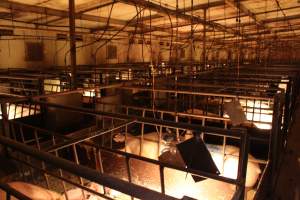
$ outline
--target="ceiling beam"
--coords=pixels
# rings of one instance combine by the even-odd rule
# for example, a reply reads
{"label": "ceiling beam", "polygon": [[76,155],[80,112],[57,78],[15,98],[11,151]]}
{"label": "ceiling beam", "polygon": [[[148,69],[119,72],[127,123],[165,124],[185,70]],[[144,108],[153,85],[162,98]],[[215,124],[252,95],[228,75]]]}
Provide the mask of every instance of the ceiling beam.
{"label": "ceiling beam", "polygon": [[[283,21],[291,20],[300,19],[300,14],[295,14],[297,15],[292,15],[284,17],[280,17],[272,18],[261,20],[262,23],[266,24],[278,22]],[[241,26],[252,26],[257,24],[254,22],[248,22],[246,23],[241,23]],[[232,25],[228,27],[234,28],[235,26],[236,25]]]}
{"label": "ceiling beam", "polygon": [[[6,24],[8,25],[2,25],[1,23],[0,27],[12,29],[18,29],[31,30],[35,30],[35,31],[37,30],[36,27],[32,26],[24,25],[26,26],[22,25],[12,25]],[[60,30],[58,26],[58,28],[52,27],[47,27],[43,26],[45,27],[39,27],[39,29],[38,30],[47,32],[64,33],[69,33],[69,30],[65,29],[67,28],[62,29],[61,27]],[[77,34],[92,34],[88,31],[76,31]]]}
{"label": "ceiling beam", "polygon": [[[56,16],[62,18],[68,18],[70,12],[66,11],[60,10],[44,7],[34,5],[30,5],[16,2],[13,2],[5,0],[1,0],[0,3],[0,7],[10,9],[13,11],[19,11],[28,12],[47,15],[50,16]],[[105,17],[83,14],[83,12],[80,12],[75,14],[75,18],[77,19],[90,21],[97,22],[101,22],[105,24],[107,23],[107,18]],[[109,21],[111,25],[120,25],[122,26],[127,25],[130,27],[134,27],[137,25],[134,23],[127,24],[128,22],[124,20],[122,20],[110,18],[110,21]],[[166,30],[158,27],[156,30],[160,30],[166,32]],[[33,24],[37,26],[37,27],[41,25],[40,23],[31,23]],[[137,26],[139,27],[142,25],[138,24]],[[47,24],[41,24],[47,26]],[[91,29],[95,30],[94,28]]]}
{"label": "ceiling beam", "polygon": [[[242,4],[241,3],[241,2],[238,3],[234,0],[225,0],[225,3],[231,7],[241,11],[241,12],[245,14],[254,20],[257,25],[263,27],[264,27],[264,24],[257,19],[256,15],[247,8]],[[238,17],[237,15],[236,17]]]}
{"label": "ceiling beam", "polygon": [[[91,7],[79,10],[79,11],[75,13],[80,14],[84,14],[84,13],[92,11],[98,9],[109,6],[113,4],[119,2],[116,0],[111,0],[105,1],[101,0],[103,1],[98,2],[98,4],[94,5]],[[44,22],[47,24],[56,22],[61,20],[65,18],[60,17],[60,18],[52,20],[48,20],[50,21]]]}
{"label": "ceiling beam", "polygon": [[170,16],[177,17],[181,19],[187,20],[189,22],[193,22],[203,24],[205,24],[211,27],[213,27],[224,32],[228,32],[233,34],[237,34],[237,32],[231,28],[228,28],[220,24],[214,22],[208,21],[206,21],[200,17],[187,14],[181,11],[182,12],[179,12],[175,10],[169,8],[152,2],[144,0],[120,0],[120,2],[121,2],[132,5],[136,5],[142,7],[147,8],[154,11],[158,12],[164,15],[165,16]]}
{"label": "ceiling beam", "polygon": [[187,8],[185,8],[179,9],[179,12],[186,12],[195,11],[203,9],[207,9],[215,7],[222,6],[225,4],[225,0],[222,0],[218,1],[205,3],[197,4],[193,6],[191,6]]}
{"label": "ceiling beam", "polygon": [[[203,3],[199,4],[186,8],[179,9],[179,12],[189,12],[193,10],[194,11],[198,11],[198,10],[211,8],[224,5],[225,4],[225,0],[219,0],[221,1],[217,1],[209,3]],[[150,20],[157,19],[164,17],[165,15],[160,14],[162,13],[158,13],[156,14],[150,16],[152,17],[148,16],[143,17],[138,21],[146,21]]]}
{"label": "ceiling beam", "polygon": [[[55,16],[59,17],[68,18],[69,12],[67,11],[55,9],[44,7],[32,5],[25,4],[16,2],[12,2],[7,0],[1,0],[0,3],[0,7],[12,10],[13,11],[17,10],[18,11],[29,12],[33,13],[42,14],[50,16]],[[98,16],[84,14],[76,13],[75,16],[76,19],[98,22],[106,23],[107,22],[107,18]],[[125,25],[127,21],[116,19],[110,19],[110,23],[120,25]]]}
{"label": "ceiling beam", "polygon": [[[274,10],[270,10],[259,12],[254,13],[256,17],[260,15],[264,15],[265,14],[274,12],[278,12],[278,9],[272,9]],[[223,18],[212,19],[211,21],[217,22],[220,21],[228,20],[232,19],[236,19],[236,15],[232,16],[230,16]],[[296,7],[292,7],[282,8],[282,10],[287,10],[296,9],[300,8],[300,6],[294,6]],[[248,16],[247,14],[243,14],[242,12],[241,17],[246,17]]]}

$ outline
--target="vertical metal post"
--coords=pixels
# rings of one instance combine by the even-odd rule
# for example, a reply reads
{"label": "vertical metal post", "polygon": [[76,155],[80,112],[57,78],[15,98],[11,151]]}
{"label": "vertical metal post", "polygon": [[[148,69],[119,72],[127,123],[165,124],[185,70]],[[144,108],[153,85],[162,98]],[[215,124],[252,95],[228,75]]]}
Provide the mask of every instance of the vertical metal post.
{"label": "vertical metal post", "polygon": [[[9,129],[9,125],[7,109],[7,105],[6,103],[2,103],[1,106],[2,122],[2,132],[4,136],[9,137],[10,134]],[[7,151],[6,147],[2,146],[0,146],[0,153],[7,154]]]}
{"label": "vertical metal post", "polygon": [[[20,132],[21,140],[23,143],[23,144],[27,144],[24,136],[23,130],[23,126],[21,124],[19,127]],[[33,168],[29,168],[30,174],[33,181],[35,180],[33,176]],[[31,163],[31,161],[30,156],[26,155],[26,159],[27,163]],[[25,172],[24,174],[26,174],[26,169]]]}
{"label": "vertical metal post", "polygon": [[[100,148],[95,148],[93,147],[94,156],[95,160],[95,166],[96,170],[99,170],[102,175],[104,172],[102,161],[102,156]],[[103,187],[103,191],[105,195],[106,194],[106,190],[105,186],[101,186]]]}
{"label": "vertical metal post", "polygon": [[193,22],[194,24],[193,17],[193,13],[194,15],[193,10],[194,12],[193,3],[194,5],[193,0],[191,0],[191,28],[190,26],[191,30],[191,38],[190,43],[191,41],[190,48],[191,48],[190,51],[191,51],[190,54],[191,52],[190,59],[191,64],[190,68],[191,67],[194,61],[193,48],[194,50],[194,29]]}
{"label": "vertical metal post", "polygon": [[[65,195],[66,200],[69,200],[68,196],[65,182],[62,180],[61,181],[63,187],[64,193],[64,197]],[[52,137],[52,145],[55,145],[56,144],[55,140],[55,136],[53,134]],[[59,168],[59,176],[62,177],[63,177],[63,172],[61,168]],[[56,149],[55,151],[55,156],[58,157],[59,157],[58,151]]]}
{"label": "vertical metal post", "polygon": [[[132,183],[131,172],[130,167],[129,158],[127,155],[125,159],[126,162],[126,166],[128,178],[128,182],[131,183]],[[134,199],[132,195],[131,198],[133,200]]]}
{"label": "vertical metal post", "polygon": [[[141,126],[141,130],[140,145],[140,156],[144,155],[143,154],[142,151],[143,153],[143,149],[144,135],[144,123],[142,123]],[[142,116],[143,117],[145,117],[145,109],[143,109]]]}
{"label": "vertical metal post", "polygon": [[76,89],[77,85],[76,84],[76,45],[75,26],[75,0],[69,0],[69,23],[70,41],[70,56],[71,72],[72,76],[71,78],[72,84],[72,88],[75,89]]}
{"label": "vertical metal post", "polygon": [[164,167],[160,165],[159,169],[160,171],[160,175],[161,189],[161,193],[165,194],[165,189],[164,174]]}
{"label": "vertical metal post", "polygon": [[[180,139],[179,128],[176,128],[176,140],[179,141],[180,141]],[[176,115],[175,120],[177,124],[179,121],[178,117],[178,113],[176,111]]]}
{"label": "vertical metal post", "polygon": [[[158,138],[158,152],[157,157],[161,156],[160,155],[161,149],[161,145],[162,133],[163,127],[160,125],[159,133]],[[162,112],[161,111],[160,119],[163,120],[163,117],[164,113]]]}
{"label": "vertical metal post", "polygon": [[[76,145],[77,144],[73,144],[72,146],[74,158],[77,165],[81,165],[80,164],[77,152]],[[79,181],[82,186],[84,185],[83,178],[79,176]],[[84,198],[85,196],[85,192],[82,188],[82,194]]]}
{"label": "vertical metal post", "polygon": [[43,78],[39,78],[38,81],[38,87],[39,95],[43,95],[44,93],[44,79]]}
{"label": "vertical metal post", "polygon": [[[38,150],[41,150],[39,139],[38,134],[38,132],[35,128],[34,130],[34,136]],[[50,187],[49,183],[49,179],[47,173],[43,173],[43,175],[45,179],[47,187],[48,190]],[[42,169],[45,170],[46,170],[46,166],[44,161],[40,161],[42,162]]]}
{"label": "vertical metal post", "polygon": [[245,192],[245,188],[246,176],[248,160],[249,142],[249,136],[246,130],[241,130],[241,136],[240,140],[241,142],[239,154],[238,172],[237,179],[239,183],[238,190],[241,190],[241,197],[244,197]]}
{"label": "vertical metal post", "polygon": [[3,135],[7,137],[9,137],[9,127],[8,116],[7,109],[7,105],[6,103],[2,103],[1,105],[2,121]]}
{"label": "vertical metal post", "polygon": [[290,96],[291,90],[291,80],[289,80],[289,82],[287,84],[287,88],[285,92],[286,92],[285,96],[285,100],[284,115],[284,120],[283,131],[285,139],[286,139],[287,135],[290,117],[290,108],[291,110],[290,104],[291,100]]}
{"label": "vertical metal post", "polygon": [[[280,97],[277,93],[274,98],[273,114],[272,123],[272,128],[270,140],[269,154],[269,158],[271,161],[271,177],[274,177],[274,175],[277,169],[278,165],[277,163],[279,155],[278,152],[282,149],[280,149],[278,144],[280,144],[280,128],[281,124],[280,113]],[[272,181],[272,186],[274,183],[274,178]]]}
{"label": "vertical metal post", "polygon": [[203,42],[202,57],[204,65],[204,70],[206,67],[206,23],[207,11],[205,8],[203,11],[203,17],[204,21],[203,26]]}

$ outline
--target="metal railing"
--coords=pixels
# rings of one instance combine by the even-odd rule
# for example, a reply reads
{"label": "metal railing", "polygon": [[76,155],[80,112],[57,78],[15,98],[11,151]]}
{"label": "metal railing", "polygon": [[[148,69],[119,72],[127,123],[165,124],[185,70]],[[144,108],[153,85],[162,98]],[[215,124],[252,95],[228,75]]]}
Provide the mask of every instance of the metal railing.
{"label": "metal railing", "polygon": [[[73,149],[75,161],[71,164],[76,166],[76,167],[72,166],[74,174],[79,176],[80,179],[85,179],[96,182],[107,187],[114,189],[138,198],[147,199],[148,197],[148,193],[141,193],[137,194],[124,189],[121,183],[116,187],[115,182],[107,184],[106,180],[99,178],[106,174],[100,171],[100,175],[96,176],[95,171],[87,171],[93,176],[89,176],[85,173],[77,173],[77,166],[82,170],[80,166],[76,149],[76,145],[80,143],[91,146],[98,158],[94,160],[102,161],[101,154],[103,151],[123,156],[126,162],[129,184],[131,181],[130,160],[134,159],[159,166],[159,174],[161,182],[161,193],[165,193],[165,185],[164,181],[165,177],[164,172],[164,168],[169,168],[179,170],[183,172],[187,172],[197,176],[209,178],[237,185],[238,191],[237,189],[238,194],[243,194],[246,175],[247,161],[249,141],[249,137],[245,130],[226,130],[218,128],[209,127],[205,127],[183,123],[178,123],[141,117],[135,117],[126,115],[100,112],[79,108],[52,104],[44,102],[35,102],[37,103],[44,104],[51,107],[98,116],[128,120],[135,120],[135,122],[129,122],[133,123],[151,124],[151,125],[160,127],[161,131],[163,126],[176,129],[188,129],[198,133],[203,132],[210,133],[221,136],[240,138],[240,145],[238,172],[238,176],[236,180],[200,171],[165,163],[155,160],[106,147],[87,142],[88,138],[99,136],[103,133],[103,135],[113,131],[114,129],[110,127],[110,131],[101,130],[97,132],[99,135],[92,133],[79,137],[71,138],[48,132],[32,127],[34,129],[33,133],[34,133],[33,141],[22,141],[28,145],[35,147],[38,150],[42,150],[42,142],[48,136],[41,136],[51,134],[51,140],[49,140],[55,148],[47,149],[56,154],[57,151],[69,148]],[[27,153],[24,155],[31,155],[33,159],[37,158],[41,159],[44,163],[39,169],[43,171],[44,174],[49,174],[44,164],[48,164],[57,165],[56,160],[52,156],[50,163],[42,151],[39,157],[33,149],[34,154],[29,149],[22,153]],[[0,139],[2,143],[11,147],[17,147],[17,150],[23,150],[23,146],[20,144],[13,144],[8,141]],[[14,128],[10,130],[16,129],[16,125],[20,125],[20,127],[28,126],[19,122],[8,121]],[[33,165],[33,161],[24,159],[26,160],[19,161],[27,165]],[[123,127],[127,132],[129,124],[125,123],[119,127],[115,127],[116,129]],[[15,138],[18,138],[16,130],[14,132]],[[65,166],[59,166],[61,169],[66,170]],[[239,195],[235,195],[235,198],[242,197]],[[59,164],[65,162],[57,160]],[[100,181],[94,177],[98,178],[102,181]],[[60,136],[60,139],[55,139]],[[61,179],[65,182],[67,180]]]}

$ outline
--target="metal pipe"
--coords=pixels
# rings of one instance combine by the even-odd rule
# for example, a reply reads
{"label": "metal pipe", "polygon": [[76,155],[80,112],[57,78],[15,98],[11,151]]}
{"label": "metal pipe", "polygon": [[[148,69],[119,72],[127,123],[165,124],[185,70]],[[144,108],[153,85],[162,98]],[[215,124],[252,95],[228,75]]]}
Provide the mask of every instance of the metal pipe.
{"label": "metal pipe", "polygon": [[[125,115],[127,114],[112,113],[99,111],[95,111],[95,110],[78,107],[63,105],[56,104],[42,101],[31,101],[34,103],[46,105],[52,107],[54,107],[75,112],[85,114],[96,115],[94,116],[100,115],[108,117],[111,117],[119,119],[130,120],[135,120],[138,122],[142,122],[150,124],[162,125],[162,126],[171,128],[175,127],[183,129],[192,130],[196,130],[199,132],[210,132],[222,134],[228,136],[234,136],[239,137],[240,135],[239,130],[234,129],[228,130],[226,130],[222,128],[211,127],[207,126],[205,127],[194,124],[189,124],[181,122],[176,123],[176,122],[150,118],[144,117]],[[257,134],[254,136],[260,138],[264,138],[266,137],[261,134]]]}
{"label": "metal pipe", "polygon": [[72,88],[76,89],[77,85],[76,84],[76,37],[75,32],[76,34],[75,21],[75,0],[69,0],[69,23],[70,41],[70,58],[71,70],[72,78],[71,76],[72,82]]}
{"label": "metal pipe", "polygon": [[[203,26],[203,47],[202,52],[203,50],[202,54],[202,57],[204,65],[204,70],[206,67],[206,23],[204,23]],[[207,13],[207,9],[204,9],[203,12],[204,19],[203,17],[204,22],[206,22]]]}
{"label": "metal pipe", "polygon": [[0,182],[0,189],[5,191],[6,193],[7,198],[5,199],[11,199],[11,196],[15,197],[21,200],[30,200],[32,199],[28,197],[11,187],[10,185],[6,184]]}
{"label": "metal pipe", "polygon": [[245,191],[246,176],[248,161],[249,144],[249,136],[247,132],[244,132],[241,136],[240,141],[241,143],[239,152],[238,169],[237,179],[239,183],[238,188],[239,191],[240,189],[242,193],[241,197],[242,196],[243,198]]}
{"label": "metal pipe", "polygon": [[177,200],[176,198],[166,195],[162,195],[161,193],[136,185],[129,183],[126,181],[109,176],[105,174],[101,174],[97,171],[81,165],[76,165],[70,161],[55,157],[54,155],[37,150],[38,149],[31,148],[23,144],[19,143],[7,138],[0,136],[0,143],[23,153],[32,156],[37,159],[41,160],[60,168],[66,171],[68,171],[81,177],[97,183],[108,187],[121,192],[127,194],[131,195],[137,198],[149,200],[157,199],[168,200]]}
{"label": "metal pipe", "polygon": [[[81,183],[74,182],[67,178],[63,177],[61,168],[60,170],[59,168],[60,173],[58,176],[56,173],[48,171],[45,169],[41,168],[37,166],[36,166],[30,162],[23,161],[23,160],[13,156],[10,157],[18,162],[22,163],[23,165],[27,165],[32,170],[36,170],[41,171],[41,172],[49,175],[52,177],[56,178],[60,180],[64,183],[66,183],[65,182],[69,184],[73,185],[83,190],[85,190],[89,192],[104,198],[107,199],[112,200],[114,200],[109,197],[105,196],[105,195],[95,191],[95,190],[88,188],[80,184]],[[62,186],[64,187],[64,194],[67,200],[68,200],[68,196],[67,191],[65,187],[66,186]],[[62,184],[64,185],[66,184]]]}
{"label": "metal pipe", "polygon": [[265,100],[269,100],[272,98],[266,97],[257,97],[241,95],[233,95],[227,94],[213,93],[199,92],[184,90],[163,89],[157,88],[154,89],[142,87],[132,86],[124,86],[120,89],[132,90],[149,91],[159,92],[170,93],[188,94],[193,95],[211,96],[215,96],[219,97],[219,96],[231,98],[240,98],[257,99]]}
{"label": "metal pipe", "polygon": [[94,138],[105,134],[121,128],[127,125],[134,123],[135,121],[128,121],[116,127],[105,129],[107,130],[102,130],[90,133],[80,135],[79,137],[75,138],[71,138],[68,140],[57,144],[45,150],[48,152],[51,152],[59,150],[72,145],[82,142],[86,140]]}

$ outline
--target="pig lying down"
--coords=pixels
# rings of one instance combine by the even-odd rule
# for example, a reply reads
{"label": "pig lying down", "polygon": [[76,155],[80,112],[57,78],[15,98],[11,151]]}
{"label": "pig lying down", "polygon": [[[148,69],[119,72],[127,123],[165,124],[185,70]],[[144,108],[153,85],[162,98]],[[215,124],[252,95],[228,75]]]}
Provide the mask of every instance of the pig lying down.
{"label": "pig lying down", "polygon": [[[12,188],[18,191],[31,199],[36,200],[67,200],[65,199],[72,200],[103,200],[104,198],[98,196],[86,191],[83,192],[83,190],[79,188],[72,189],[66,192],[66,194],[60,194],[56,192],[49,190],[39,186],[28,183],[22,182],[11,182],[7,184]],[[94,190],[94,191],[99,193],[103,193],[103,186],[100,185],[95,183],[90,183],[87,188]],[[5,192],[0,190],[0,199],[6,199],[6,194]],[[10,199],[15,200],[17,199],[13,197]],[[66,196],[67,194],[68,198]]]}
{"label": "pig lying down", "polygon": [[[7,184],[12,188],[23,194],[31,199],[38,200],[61,200],[61,194],[55,192],[35,185],[23,182],[11,182]],[[2,190],[0,195],[1,199],[6,199],[4,190],[3,192]],[[15,200],[17,199],[13,197],[10,199]]]}
{"label": "pig lying down", "polygon": [[[167,168],[165,168],[165,182],[167,194],[180,198],[182,198],[184,195],[198,199],[231,199],[233,192],[234,194],[235,186],[215,180],[209,179],[195,183],[191,175],[183,172]],[[225,149],[225,158],[223,155],[223,147],[219,145],[205,144],[222,176],[235,179],[237,178],[238,164],[239,148],[227,145]],[[126,146],[124,151],[156,160],[158,160],[161,153],[170,148],[164,141],[158,146],[158,135],[155,131],[154,133],[145,134],[141,150],[141,141],[139,137],[127,136]],[[255,185],[259,177],[261,170],[257,162],[248,161],[246,179],[246,187],[250,189]],[[156,186],[152,185],[149,187],[160,190],[160,185]],[[250,160],[256,160],[250,153],[248,156]],[[171,146],[171,152],[174,151]]]}
{"label": "pig lying down", "polygon": [[[191,174],[168,168],[164,168],[165,182],[165,188],[166,194],[179,198],[187,196],[197,199],[211,199],[222,200],[231,199],[236,187],[233,185],[211,179],[206,179],[202,181],[195,182]],[[68,191],[64,194],[60,194],[32,184],[21,182],[12,182],[8,185],[32,199],[39,200],[100,200],[105,199],[94,194],[79,188],[75,188]],[[135,137],[128,135],[125,148],[123,150],[127,152],[157,160],[163,153],[170,152],[170,155],[175,154],[178,152],[174,146],[170,146],[170,142],[162,141],[160,145],[158,143],[158,135],[155,131],[154,133],[145,134],[141,149],[141,142],[140,138]],[[236,179],[237,175],[239,148],[232,146],[226,146],[225,152],[226,156],[223,158],[223,146],[207,144],[207,147],[217,167],[223,176]],[[144,166],[148,164],[139,165],[135,165],[132,162],[132,173],[138,173],[140,180],[135,184],[138,184],[154,190],[160,191],[160,187],[158,166]],[[256,162],[248,161],[246,179],[246,186],[250,191],[258,180],[261,170]],[[105,189],[105,193],[110,197],[116,199],[129,199],[131,198],[114,190]],[[87,187],[96,192],[103,194],[104,190],[103,186],[95,183],[89,183]],[[248,157],[255,161],[255,158],[249,154]],[[142,178],[143,174],[147,174],[146,180]],[[148,181],[147,178],[150,179],[154,179],[159,181]],[[4,196],[3,191],[0,196],[2,200]],[[117,139],[121,141],[122,137]]]}

